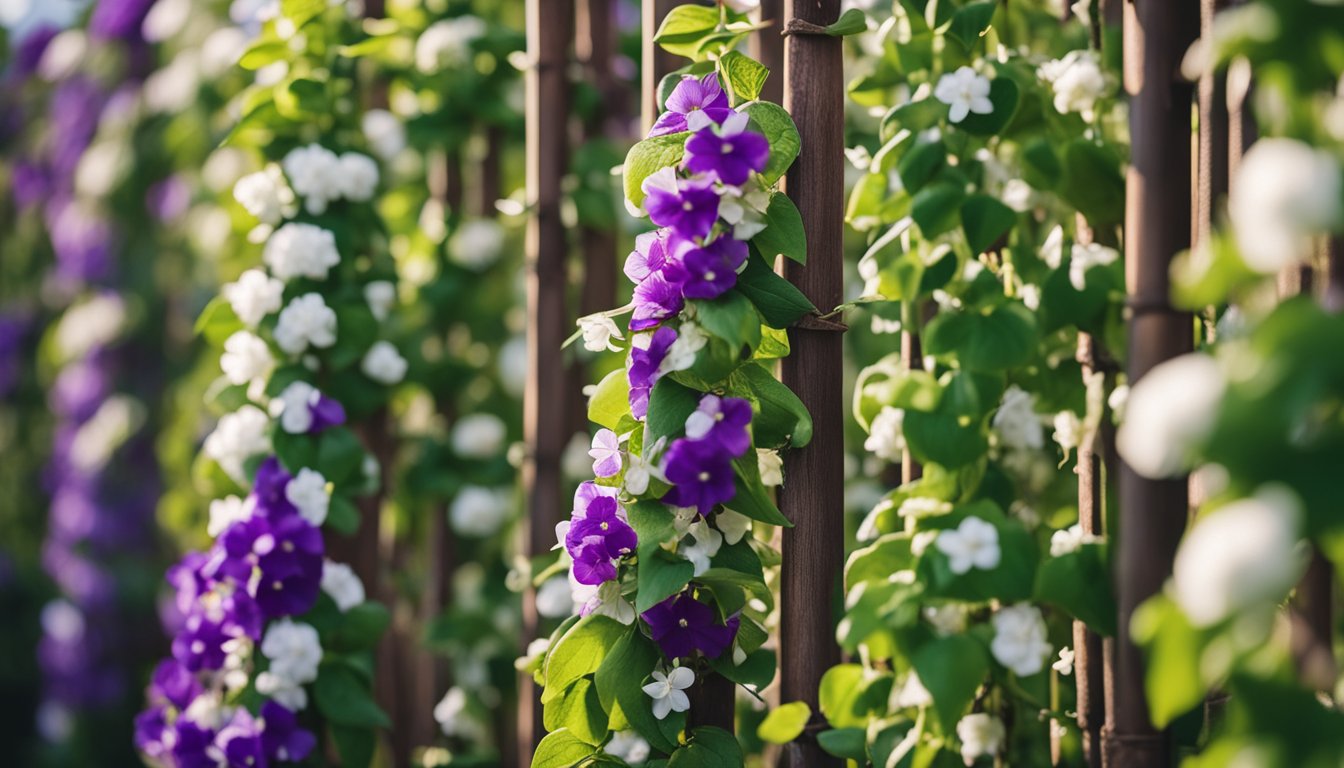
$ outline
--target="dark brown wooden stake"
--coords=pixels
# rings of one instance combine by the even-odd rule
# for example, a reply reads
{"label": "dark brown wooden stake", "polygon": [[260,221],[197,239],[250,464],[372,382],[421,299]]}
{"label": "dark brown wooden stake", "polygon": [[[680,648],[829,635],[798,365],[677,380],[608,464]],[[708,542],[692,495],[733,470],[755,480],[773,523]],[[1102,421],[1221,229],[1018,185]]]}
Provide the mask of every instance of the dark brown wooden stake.
{"label": "dark brown wooden stake", "polygon": [[[573,0],[527,0],[527,43],[531,66],[527,72],[526,155],[527,195],[531,214],[526,237],[528,317],[528,368],[524,398],[524,429],[527,452],[521,476],[529,515],[524,525],[524,553],[530,558],[545,554],[552,547],[554,526],[561,518],[561,458],[565,445],[565,375],[561,348],[570,324],[566,309],[566,233],[561,219],[562,185],[568,162],[569,87],[565,74],[574,13]],[[544,733],[539,695],[529,674],[520,677],[518,747],[519,765],[529,765],[536,744]],[[534,590],[529,587],[524,594],[522,639],[525,644],[536,636],[538,624]]]}
{"label": "dark brown wooden stake", "polygon": [[[918,327],[906,327],[901,330],[901,357],[902,363],[906,371],[919,370],[923,368],[923,357],[922,348]],[[901,473],[901,484],[909,483],[922,477],[922,467],[907,446],[902,450]],[[913,318],[916,313],[907,313]]]}
{"label": "dark brown wooden stake", "polygon": [[[781,701],[806,701],[816,713],[820,679],[826,670],[841,661],[834,635],[834,605],[843,566],[843,451],[842,333],[794,328],[789,331],[792,352],[781,364],[783,382],[796,392],[813,417],[813,441],[804,449],[786,452],[780,508],[795,526],[784,531],[781,574],[780,691]],[[785,105],[798,125],[803,150],[788,175],[786,189],[801,213],[807,236],[808,265],[786,261],[783,273],[824,313],[842,303],[844,96],[841,39],[827,36],[798,34],[786,40]],[[814,736],[822,723],[819,713],[801,739],[785,747],[782,764],[790,768],[821,768],[844,764],[821,749]],[[825,27],[840,16],[841,0],[790,0],[785,17]]]}
{"label": "dark brown wooden stake", "polygon": [[485,151],[480,162],[480,176],[477,189],[476,215],[485,218],[493,218],[497,215],[496,202],[501,198],[501,169],[503,157],[505,135],[503,128],[491,124],[484,129]]}
{"label": "dark brown wooden stake", "polygon": [[759,19],[772,25],[754,34],[751,39],[751,55],[771,72],[763,87],[759,99],[775,103],[782,103],[784,86],[784,38],[780,33],[785,15],[785,0],[761,0],[759,8]]}
{"label": "dark brown wooden stake", "polygon": [[[1084,760],[1089,768],[1098,768],[1102,765],[1101,732],[1105,717],[1104,684],[1104,655],[1102,638],[1080,621],[1073,621],[1074,669],[1076,692],[1076,719],[1081,735],[1081,743]],[[1104,450],[1105,441],[1103,430],[1109,431],[1109,413],[1104,411],[1098,432],[1087,436],[1078,447],[1077,460],[1079,523],[1084,533],[1090,536],[1105,536],[1105,527],[1103,514],[1105,497]],[[1091,379],[1102,367],[1098,357],[1098,345],[1090,334],[1079,333],[1077,357],[1082,367],[1084,381]]]}
{"label": "dark brown wooden stake", "polygon": [[[1174,309],[1169,302],[1169,266],[1173,256],[1190,245],[1191,195],[1191,85],[1178,80],[1179,63],[1199,27],[1196,0],[1134,0],[1124,6],[1124,81],[1130,98],[1131,164],[1128,171],[1125,250],[1129,321],[1128,381],[1137,382],[1155,365],[1192,349],[1192,318]],[[1104,763],[1111,768],[1153,768],[1171,764],[1167,735],[1152,724],[1145,695],[1143,654],[1129,636],[1130,617],[1139,604],[1158,592],[1169,575],[1174,555],[1188,515],[1187,479],[1154,481],[1142,477],[1120,462],[1120,503],[1116,557],[1119,627],[1103,737]]]}
{"label": "dark brown wooden stake", "polygon": [[[1227,193],[1229,186],[1229,117],[1226,93],[1226,76],[1212,66],[1212,51],[1210,46],[1207,55],[1208,60],[1198,84],[1199,122],[1199,138],[1196,225],[1193,241],[1197,244],[1206,242],[1217,222],[1219,203]],[[1227,5],[1227,0],[1200,0],[1200,35],[1206,40],[1212,40],[1214,15]]]}

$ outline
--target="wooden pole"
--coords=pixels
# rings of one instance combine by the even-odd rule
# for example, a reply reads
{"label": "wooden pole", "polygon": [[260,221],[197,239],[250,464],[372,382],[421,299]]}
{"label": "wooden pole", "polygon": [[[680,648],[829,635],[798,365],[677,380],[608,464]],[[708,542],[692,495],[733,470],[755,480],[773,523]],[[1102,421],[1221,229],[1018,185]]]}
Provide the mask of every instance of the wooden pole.
{"label": "wooden pole", "polygon": [[[785,482],[779,495],[781,509],[796,527],[784,530],[781,576],[781,700],[806,700],[816,713],[819,683],[824,672],[841,660],[834,636],[834,606],[843,564],[843,444],[842,334],[832,330],[794,328],[789,331],[792,353],[781,362],[782,381],[798,395],[814,420],[814,436],[808,447],[785,454]],[[783,273],[824,313],[842,303],[844,96],[841,39],[823,35],[797,34],[786,40],[785,102],[799,128],[803,150],[787,177],[787,192],[800,210],[807,235],[808,266],[786,260]],[[844,764],[821,749],[811,728],[784,749],[782,765],[792,768],[822,768]],[[785,18],[823,26],[833,23],[840,16],[841,0],[789,0]]]}
{"label": "wooden pole", "polygon": [[[530,558],[546,554],[553,543],[554,528],[561,518],[561,458],[566,441],[564,409],[556,406],[566,402],[562,345],[570,325],[566,309],[566,233],[561,218],[562,184],[568,160],[569,89],[565,73],[574,12],[573,0],[527,0],[527,42],[531,66],[527,73],[526,157],[527,193],[531,213],[526,238],[528,317],[527,347],[529,364],[524,395],[524,429],[527,452],[521,476],[529,515],[524,525],[525,554]],[[520,677],[518,747],[519,765],[529,765],[533,749],[543,734],[542,709],[531,676]],[[528,586],[523,599],[523,642],[528,642],[537,635],[539,617],[535,605],[535,592]]]}
{"label": "wooden pole", "polygon": [[641,120],[642,128],[641,133],[646,135],[656,120],[662,108],[658,98],[658,86],[664,76],[678,68],[681,64],[678,57],[665,51],[654,42],[654,36],[663,19],[672,8],[682,4],[683,0],[642,0],[642,10]]}
{"label": "wooden pole", "polygon": [[751,39],[751,55],[771,72],[764,85],[760,96],[761,100],[776,103],[783,103],[784,79],[784,39],[781,28],[785,17],[785,0],[761,0],[759,8],[759,19],[765,22],[772,22],[770,26],[754,34]]}
{"label": "wooden pole", "polygon": [[[1169,266],[1173,256],[1190,245],[1191,192],[1190,169],[1192,87],[1178,80],[1179,63],[1198,27],[1198,7],[1193,0],[1134,0],[1124,6],[1124,81],[1130,98],[1131,164],[1128,171],[1125,250],[1129,321],[1128,377],[1132,385],[1156,365],[1192,349],[1192,318],[1174,309],[1169,302]],[[1171,572],[1172,561],[1188,515],[1187,479],[1151,480],[1141,477],[1121,461],[1117,558],[1119,626],[1103,736],[1104,763],[1110,768],[1152,768],[1171,764],[1167,735],[1153,726],[1145,697],[1143,655],[1129,636],[1130,615],[1142,602],[1158,592]]]}

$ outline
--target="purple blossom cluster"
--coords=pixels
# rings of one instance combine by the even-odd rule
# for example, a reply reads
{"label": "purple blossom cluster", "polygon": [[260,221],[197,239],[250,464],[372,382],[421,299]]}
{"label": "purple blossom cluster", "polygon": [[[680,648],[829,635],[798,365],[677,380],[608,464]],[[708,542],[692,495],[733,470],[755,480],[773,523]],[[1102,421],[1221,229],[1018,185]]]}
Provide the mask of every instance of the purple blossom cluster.
{"label": "purple blossom cluster", "polygon": [[572,515],[567,524],[563,522],[560,537],[573,561],[572,572],[575,581],[585,585],[596,586],[617,578],[617,564],[621,558],[633,554],[637,545],[637,536],[629,524],[625,510],[618,500],[618,489],[585,482],[576,490]]}
{"label": "purple blossom cluster", "polygon": [[635,284],[634,309],[629,328],[634,331],[648,330],[681,311],[686,299],[713,299],[733,288],[749,254],[747,243],[733,236],[733,227],[724,219],[723,198],[741,199],[744,185],[767,165],[770,149],[766,137],[748,129],[748,116],[731,108],[714,72],[699,78],[685,76],[667,100],[667,110],[656,123],[649,136],[689,133],[681,166],[666,168],[644,180],[645,208],[658,230],[640,236],[625,265],[625,273]]}
{"label": "purple blossom cluster", "polygon": [[716,505],[730,501],[735,493],[735,477],[733,461],[750,450],[751,440],[748,430],[752,415],[751,403],[743,399],[706,394],[686,422],[686,437],[673,441],[664,460],[663,473],[673,487],[661,500],[675,507],[694,508],[702,518],[708,516]]}
{"label": "purple blossom cluster", "polygon": [[740,623],[740,616],[735,614],[721,624],[714,608],[696,599],[692,589],[688,589],[650,608],[641,616],[649,626],[652,637],[667,658],[672,659],[687,657],[698,651],[708,658],[717,658],[731,645],[736,636]]}
{"label": "purple blossom cluster", "polygon": [[167,575],[176,592],[175,607],[181,618],[172,645],[172,658],[161,663],[148,689],[149,708],[136,719],[135,744],[142,753],[167,765],[183,768],[206,765],[261,766],[281,760],[301,761],[316,743],[312,734],[297,727],[294,712],[272,699],[265,702],[257,719],[241,706],[224,722],[217,715],[217,703],[230,672],[238,671],[249,648],[260,642],[267,621],[305,613],[315,604],[322,586],[324,546],[320,529],[305,517],[286,492],[293,478],[273,455],[264,460],[256,470],[252,492],[208,551],[188,553]]}

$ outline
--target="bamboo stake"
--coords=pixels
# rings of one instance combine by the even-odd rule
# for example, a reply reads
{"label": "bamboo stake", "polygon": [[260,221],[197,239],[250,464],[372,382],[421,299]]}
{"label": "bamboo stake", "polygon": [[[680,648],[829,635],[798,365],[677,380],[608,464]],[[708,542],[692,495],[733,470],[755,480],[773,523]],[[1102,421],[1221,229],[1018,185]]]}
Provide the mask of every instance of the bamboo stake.
{"label": "bamboo stake", "polygon": [[[816,713],[820,680],[825,671],[841,660],[834,636],[833,611],[843,564],[843,452],[842,335],[835,331],[794,328],[789,331],[792,352],[781,364],[783,382],[796,392],[813,417],[814,436],[807,448],[787,453],[779,505],[796,527],[784,531],[781,576],[781,700],[805,700]],[[841,40],[824,35],[796,34],[787,39],[785,74],[786,105],[799,128],[803,150],[787,177],[787,191],[801,212],[807,235],[808,266],[786,261],[783,273],[824,313],[842,302],[844,96]],[[818,713],[803,735],[785,748],[782,765],[792,768],[821,768],[843,764],[820,748],[814,733],[825,725]],[[825,27],[840,16],[841,0],[790,0],[786,5],[787,19]]]}
{"label": "bamboo stake", "polygon": [[[565,297],[566,233],[561,219],[562,183],[567,168],[569,97],[566,69],[573,17],[573,0],[527,0],[527,39],[531,65],[527,74],[527,191],[531,216],[527,229],[528,369],[524,399],[524,432],[528,451],[521,474],[529,517],[524,523],[525,553],[530,559],[549,552],[555,526],[561,518],[561,458],[566,441],[564,409],[555,405],[567,402],[562,347],[568,325]],[[519,765],[526,765],[544,730],[538,693],[530,675],[520,677],[518,743]],[[535,591],[528,585],[523,598],[523,642],[528,642],[536,636],[539,620],[535,604]]]}
{"label": "bamboo stake", "polygon": [[[1158,364],[1192,348],[1191,318],[1170,306],[1168,269],[1172,256],[1190,245],[1190,211],[1191,85],[1177,81],[1178,64],[1198,28],[1198,6],[1191,0],[1132,0],[1124,9],[1124,81],[1129,96],[1132,157],[1128,172],[1125,249],[1130,328],[1128,370],[1131,385]],[[1143,656],[1129,636],[1130,617],[1137,606],[1160,590],[1169,573],[1188,512],[1187,479],[1148,481],[1121,462],[1117,561],[1119,624],[1103,737],[1104,763],[1111,768],[1149,768],[1171,764],[1167,734],[1153,727],[1145,697]]]}

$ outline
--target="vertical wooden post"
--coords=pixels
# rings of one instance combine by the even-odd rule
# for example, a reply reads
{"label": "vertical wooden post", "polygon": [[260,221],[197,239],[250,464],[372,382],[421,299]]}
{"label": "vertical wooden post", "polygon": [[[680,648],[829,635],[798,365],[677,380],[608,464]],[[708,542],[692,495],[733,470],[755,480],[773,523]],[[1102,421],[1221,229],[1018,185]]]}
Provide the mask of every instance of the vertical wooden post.
{"label": "vertical wooden post", "polygon": [[[901,348],[901,360],[906,370],[917,370],[923,368],[923,359],[922,348],[919,333],[919,327],[902,327],[900,340]],[[909,483],[922,477],[922,467],[914,457],[908,446],[902,449],[901,474],[901,484]],[[916,311],[905,313],[912,318],[918,317],[919,312],[917,308]]]}
{"label": "vertical wooden post", "polygon": [[663,19],[671,9],[682,3],[682,0],[643,0],[641,38],[642,42],[641,89],[641,133],[647,135],[663,106],[658,100],[658,87],[663,77],[680,66],[679,58],[665,51],[654,42],[654,36]]}
{"label": "vertical wooden post", "polygon": [[[785,482],[779,494],[781,510],[796,526],[783,532],[783,562],[781,572],[781,700],[806,700],[816,712],[821,675],[841,659],[834,637],[834,604],[843,564],[843,452],[842,334],[831,330],[794,328],[789,331],[792,353],[781,362],[782,381],[796,392],[811,414],[815,425],[812,442],[805,448],[785,454]],[[822,35],[792,34],[786,42],[785,90],[787,107],[798,126],[803,150],[787,177],[787,191],[801,213],[807,236],[808,265],[785,262],[784,273],[823,313],[842,303],[844,97],[841,39]],[[843,763],[822,750],[810,731],[785,748],[782,765],[792,768],[823,768]],[[841,0],[789,0],[785,17],[822,26],[832,23],[840,16]]]}
{"label": "vertical wooden post", "polygon": [[[1125,247],[1129,321],[1128,376],[1132,385],[1159,363],[1192,349],[1191,316],[1173,309],[1169,300],[1169,265],[1173,255],[1189,246],[1191,206],[1190,173],[1192,86],[1178,80],[1178,65],[1197,29],[1198,7],[1194,0],[1133,0],[1124,6],[1124,81],[1130,100],[1132,155],[1128,173]],[[1117,547],[1119,625],[1103,740],[1104,763],[1111,768],[1152,768],[1171,764],[1167,736],[1153,726],[1145,697],[1143,656],[1128,634],[1131,615],[1138,605],[1159,591],[1168,576],[1188,512],[1187,479],[1149,480],[1120,463],[1120,512]]]}
{"label": "vertical wooden post", "polygon": [[[1080,731],[1083,756],[1088,768],[1099,768],[1102,764],[1101,732],[1105,717],[1103,639],[1080,621],[1074,621],[1072,627],[1075,653],[1076,719]],[[1105,483],[1104,464],[1106,437],[1110,430],[1109,414],[1104,411],[1097,432],[1086,437],[1078,446],[1077,461],[1079,523],[1085,535],[1105,536],[1104,516]],[[1090,381],[1102,367],[1099,346],[1090,334],[1079,333],[1077,356],[1082,368],[1084,382]]]}
{"label": "vertical wooden post", "polygon": [[[1205,54],[1208,60],[1198,83],[1199,135],[1197,201],[1195,244],[1206,242],[1217,220],[1217,205],[1229,189],[1229,119],[1225,76],[1212,66],[1212,49]],[[1200,0],[1200,35],[1206,40],[1212,40],[1214,15],[1227,4],[1227,0]]]}
{"label": "vertical wooden post", "polygon": [[[561,348],[569,326],[566,308],[566,233],[561,219],[562,181],[567,169],[568,147],[569,88],[566,78],[567,55],[573,19],[573,0],[527,0],[527,43],[531,66],[527,72],[526,157],[527,195],[531,213],[526,236],[528,319],[527,347],[529,364],[524,395],[524,429],[527,454],[521,474],[528,513],[524,526],[525,554],[530,558],[545,554],[552,546],[554,526],[561,518],[561,459],[566,439],[564,402],[565,376]],[[543,731],[541,706],[531,676],[523,675],[520,682],[518,746],[519,765],[527,765]],[[535,638],[538,624],[534,590],[526,588],[523,604],[523,642]]]}
{"label": "vertical wooden post", "polygon": [[769,70],[771,74],[764,85],[760,96],[761,100],[782,104],[784,88],[784,38],[781,34],[785,16],[785,0],[760,0],[759,11],[759,19],[772,24],[753,35],[750,42],[752,56]]}

